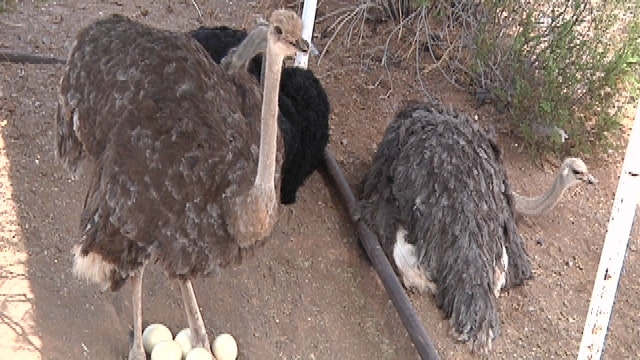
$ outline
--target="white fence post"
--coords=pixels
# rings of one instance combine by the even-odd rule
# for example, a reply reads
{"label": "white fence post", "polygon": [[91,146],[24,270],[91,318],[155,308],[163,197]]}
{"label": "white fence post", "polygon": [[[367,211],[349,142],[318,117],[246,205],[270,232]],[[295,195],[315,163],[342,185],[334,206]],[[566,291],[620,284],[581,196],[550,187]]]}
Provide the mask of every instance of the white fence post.
{"label": "white fence post", "polygon": [[[302,34],[304,39],[308,41],[310,45],[311,45],[317,5],[317,0],[305,0],[304,3],[302,16],[303,26],[303,30]],[[305,54],[297,53],[295,60],[295,66],[304,68],[308,68],[308,63],[309,53]]]}
{"label": "white fence post", "polygon": [[640,190],[640,103],[637,108],[634,122],[627,148],[609,222],[607,231],[595,280],[578,356],[578,360],[591,360],[600,359],[602,353],[622,267],[626,253],[629,238]]}

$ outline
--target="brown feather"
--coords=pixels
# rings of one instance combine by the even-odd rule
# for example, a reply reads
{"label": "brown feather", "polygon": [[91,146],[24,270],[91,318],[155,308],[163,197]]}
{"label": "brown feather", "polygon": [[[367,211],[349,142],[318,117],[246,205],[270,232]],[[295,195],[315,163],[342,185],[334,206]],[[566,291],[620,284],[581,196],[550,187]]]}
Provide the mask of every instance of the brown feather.
{"label": "brown feather", "polygon": [[[94,23],[81,31],[68,62],[68,68],[61,82],[57,140],[57,154],[73,171],[83,159],[87,159],[91,180],[81,218],[81,254],[96,253],[117,269],[110,282],[115,287],[152,256],[156,257],[170,277],[188,277],[210,273],[238,258],[240,247],[229,227],[230,200],[251,189],[258,161],[261,97],[257,82],[245,72],[230,76],[214,63],[198,43],[187,35],[151,28],[118,15],[114,15]],[[276,173],[276,189],[279,189],[279,175]],[[282,159],[278,156],[277,172]],[[283,152],[279,142],[278,155]]]}

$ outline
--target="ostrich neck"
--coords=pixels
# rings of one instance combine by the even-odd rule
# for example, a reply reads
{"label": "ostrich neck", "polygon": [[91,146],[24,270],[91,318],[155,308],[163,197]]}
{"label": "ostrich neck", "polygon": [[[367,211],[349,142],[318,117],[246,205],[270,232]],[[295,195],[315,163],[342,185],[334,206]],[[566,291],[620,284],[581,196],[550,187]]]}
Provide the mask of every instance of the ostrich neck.
{"label": "ostrich neck", "polygon": [[257,174],[255,180],[254,187],[274,189],[274,182],[276,163],[277,140],[278,124],[277,126],[278,106],[278,95],[283,57],[273,51],[269,46],[266,52],[266,71],[261,114],[260,148]]}
{"label": "ostrich neck", "polygon": [[247,248],[270,234],[275,223],[278,203],[276,198],[275,179],[277,148],[277,140],[278,126],[277,122],[278,110],[278,94],[281,68],[283,57],[268,47],[266,53],[266,80],[261,113],[260,146],[257,172],[253,185],[246,194],[235,199],[235,209],[229,220],[230,231],[234,236],[237,244],[242,248]]}
{"label": "ostrich neck", "polygon": [[[260,53],[266,52],[266,48],[268,33],[268,29],[265,27],[258,27],[249,33],[240,45],[238,45],[230,56],[224,58],[222,61],[223,66],[227,66],[230,73],[239,71],[241,69],[246,70],[249,63],[253,57]],[[263,63],[263,68],[261,74],[262,77],[264,76],[264,61]],[[263,83],[262,79],[261,80],[261,86]]]}
{"label": "ostrich neck", "polygon": [[557,176],[550,189],[540,196],[531,198],[523,196],[514,192],[513,194],[515,202],[515,212],[526,215],[541,215],[551,210],[558,202],[565,188],[561,176]]}

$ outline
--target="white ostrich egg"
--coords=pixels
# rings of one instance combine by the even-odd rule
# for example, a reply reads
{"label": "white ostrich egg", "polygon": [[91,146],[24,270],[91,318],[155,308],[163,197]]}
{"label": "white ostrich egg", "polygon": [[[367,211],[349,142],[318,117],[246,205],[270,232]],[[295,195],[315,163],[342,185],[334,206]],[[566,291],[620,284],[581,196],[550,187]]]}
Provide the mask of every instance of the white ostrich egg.
{"label": "white ostrich egg", "polygon": [[151,353],[156,344],[162,341],[174,340],[172,334],[168,327],[162,324],[156,323],[150,325],[144,330],[142,338],[143,346],[145,350],[148,354]]}
{"label": "white ostrich egg", "polygon": [[151,353],[151,360],[182,360],[182,348],[178,343],[171,339],[172,340],[167,340],[158,342],[153,349]]}
{"label": "white ostrich egg", "polygon": [[189,328],[185,328],[181,330],[180,330],[176,336],[175,335],[174,341],[175,341],[181,346],[182,350],[183,357],[186,357],[188,353],[192,350],[192,345],[191,332]]}
{"label": "white ostrich egg", "polygon": [[203,348],[193,348],[187,355],[185,359],[186,360],[214,360],[213,356],[207,349]]}
{"label": "white ostrich egg", "polygon": [[216,337],[213,343],[213,354],[217,360],[235,360],[238,354],[238,350],[236,342],[232,335],[228,334],[221,334]]}

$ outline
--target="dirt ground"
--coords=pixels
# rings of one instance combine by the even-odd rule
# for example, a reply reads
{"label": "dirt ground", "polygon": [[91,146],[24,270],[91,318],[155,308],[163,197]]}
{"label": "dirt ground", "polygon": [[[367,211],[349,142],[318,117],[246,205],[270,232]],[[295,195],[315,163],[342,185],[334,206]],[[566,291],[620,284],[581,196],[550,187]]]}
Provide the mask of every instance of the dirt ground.
{"label": "dirt ground", "polygon": [[[0,359],[125,359],[128,349],[127,336],[132,320],[129,286],[117,293],[102,293],[94,286],[75,279],[71,273],[71,248],[78,237],[77,224],[86,186],[84,179],[72,180],[53,157],[53,123],[62,66],[0,63],[0,324]],[[337,195],[324,175],[316,173],[308,180],[295,205],[283,208],[273,238],[240,265],[223,271],[218,277],[199,280],[194,283],[210,336],[227,331],[237,338],[241,359],[414,359],[419,358],[381,283],[357,244],[358,240]],[[537,277],[531,282],[500,297],[502,332],[489,357],[497,359],[552,359],[576,357],[624,152],[613,151],[587,162],[600,184],[592,187],[582,186],[569,191],[551,215],[525,219],[520,225]],[[361,56],[365,49],[382,44],[383,36],[366,33],[361,43],[349,46],[331,45],[320,65],[312,59],[311,66],[327,89],[332,105],[330,146],[354,188],[364,173],[387,124],[404,99],[419,99],[421,95],[411,64],[391,68],[393,90],[385,72],[377,62],[362,67]],[[0,15],[0,49],[66,56],[78,30],[101,15],[117,12],[163,28],[185,31],[201,25],[191,1],[150,0],[120,1],[18,1],[16,7]],[[538,194],[550,184],[561,158],[533,162],[494,120],[495,115],[488,105],[476,110],[469,95],[450,88],[444,80],[433,77],[426,85],[443,100],[496,127],[513,188],[524,194]],[[604,354],[608,360],[640,357],[640,286],[636,280],[640,272],[637,248],[639,233],[637,225],[633,231]],[[143,316],[146,322],[164,322],[175,332],[187,325],[179,300],[160,270],[152,266],[145,276]],[[272,8],[281,6],[281,1],[198,0],[206,24],[253,28],[257,14],[267,15]],[[455,342],[448,334],[448,324],[430,296],[409,295],[443,359],[473,359],[466,346]],[[341,6],[339,1],[320,1],[319,14],[327,14]],[[320,36],[315,43],[322,51],[329,38]],[[316,33],[320,35],[329,23],[317,24]]]}

